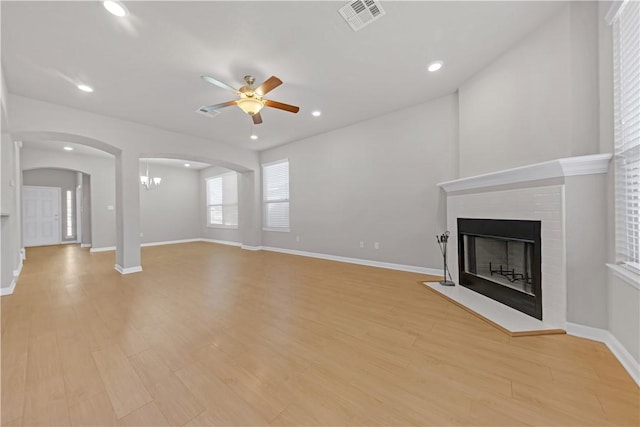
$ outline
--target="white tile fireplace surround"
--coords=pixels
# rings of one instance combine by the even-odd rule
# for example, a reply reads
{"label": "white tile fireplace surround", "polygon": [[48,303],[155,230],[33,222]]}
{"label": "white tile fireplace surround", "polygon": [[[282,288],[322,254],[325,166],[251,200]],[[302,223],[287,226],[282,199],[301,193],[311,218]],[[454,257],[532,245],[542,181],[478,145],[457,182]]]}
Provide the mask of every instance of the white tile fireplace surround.
{"label": "white tile fireplace surround", "polygon": [[[455,287],[445,287],[433,282],[425,285],[516,335],[536,331],[566,330],[568,318],[568,298],[572,298],[571,286],[583,277],[572,277],[574,271],[580,270],[579,261],[568,253],[568,248],[583,244],[579,223],[583,222],[586,230],[599,221],[602,208],[604,181],[603,174],[607,172],[611,154],[600,154],[556,160],[438,184],[447,194],[447,228],[451,233],[448,252],[448,263]],[[501,219],[541,221],[541,247],[542,321],[513,309],[460,285],[458,278],[458,239],[457,218]],[[583,200],[583,196],[587,199],[592,199],[595,209],[591,212],[583,212],[584,205],[573,200]],[[569,233],[567,227],[567,218],[571,218],[572,223]],[[584,259],[584,263],[593,263],[593,259]],[[606,224],[602,223],[599,232],[603,232]],[[605,260],[600,263],[603,270]]]}

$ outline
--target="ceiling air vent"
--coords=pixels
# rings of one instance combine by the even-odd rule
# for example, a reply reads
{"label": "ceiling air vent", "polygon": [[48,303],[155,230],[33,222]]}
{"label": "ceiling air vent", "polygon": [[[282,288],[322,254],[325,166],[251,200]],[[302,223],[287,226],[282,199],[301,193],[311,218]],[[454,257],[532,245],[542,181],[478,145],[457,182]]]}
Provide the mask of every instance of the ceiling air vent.
{"label": "ceiling air vent", "polygon": [[218,110],[213,110],[209,111],[204,108],[206,107],[201,107],[195,111],[197,113],[205,116],[209,118],[213,118],[220,114],[221,112]]}
{"label": "ceiling air vent", "polygon": [[339,12],[355,32],[359,30],[382,16],[386,13],[378,0],[356,0],[350,2],[338,10]]}

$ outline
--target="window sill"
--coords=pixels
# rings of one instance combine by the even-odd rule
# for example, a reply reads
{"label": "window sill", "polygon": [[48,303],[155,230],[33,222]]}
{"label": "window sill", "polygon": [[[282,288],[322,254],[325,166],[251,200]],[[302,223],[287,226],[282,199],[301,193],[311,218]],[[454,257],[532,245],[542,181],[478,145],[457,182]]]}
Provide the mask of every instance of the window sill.
{"label": "window sill", "polygon": [[281,232],[290,232],[290,229],[288,228],[271,228],[263,227],[263,231]]}
{"label": "window sill", "polygon": [[220,225],[212,225],[210,224],[206,226],[207,228],[224,229],[237,229],[240,227],[236,226]]}
{"label": "window sill", "polygon": [[611,270],[614,275],[622,280],[636,289],[640,290],[640,275],[620,265],[616,264],[606,264],[609,269]]}

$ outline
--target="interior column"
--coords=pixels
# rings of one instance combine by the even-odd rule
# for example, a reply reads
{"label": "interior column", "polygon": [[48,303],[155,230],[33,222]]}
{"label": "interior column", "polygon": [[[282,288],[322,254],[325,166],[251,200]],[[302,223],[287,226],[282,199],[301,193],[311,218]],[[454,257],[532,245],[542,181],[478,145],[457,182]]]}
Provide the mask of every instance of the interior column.
{"label": "interior column", "polygon": [[241,232],[241,240],[242,248],[252,250],[258,250],[261,246],[262,227],[261,214],[262,205],[261,200],[260,181],[260,174],[251,171],[240,173],[239,190],[240,197],[239,206],[239,225]]}
{"label": "interior column", "polygon": [[140,209],[139,192],[140,188],[139,167],[139,152],[122,151],[116,158],[116,262],[115,269],[122,274],[127,274],[142,271],[140,251]]}

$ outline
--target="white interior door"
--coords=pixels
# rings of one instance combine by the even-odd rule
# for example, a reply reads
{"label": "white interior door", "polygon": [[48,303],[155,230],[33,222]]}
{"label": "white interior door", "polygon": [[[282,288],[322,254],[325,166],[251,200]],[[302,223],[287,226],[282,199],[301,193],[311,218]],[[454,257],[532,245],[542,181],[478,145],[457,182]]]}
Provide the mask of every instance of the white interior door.
{"label": "white interior door", "polygon": [[26,247],[59,244],[60,242],[60,202],[61,192],[60,188],[53,187],[23,186],[23,193],[22,197],[23,205],[23,242]]}

